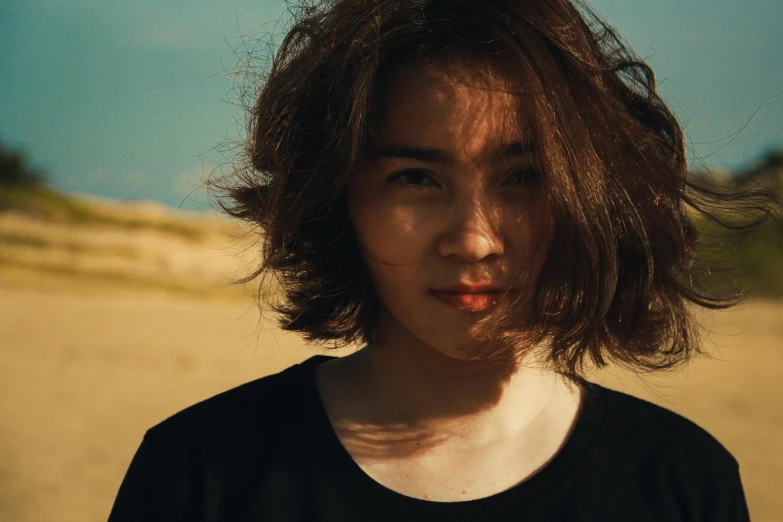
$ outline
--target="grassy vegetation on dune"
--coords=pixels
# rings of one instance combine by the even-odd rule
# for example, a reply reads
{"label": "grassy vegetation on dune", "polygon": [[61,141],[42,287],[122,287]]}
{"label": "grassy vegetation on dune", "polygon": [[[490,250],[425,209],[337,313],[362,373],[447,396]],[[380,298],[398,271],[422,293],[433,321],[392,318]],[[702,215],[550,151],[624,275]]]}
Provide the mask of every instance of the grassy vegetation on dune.
{"label": "grassy vegetation on dune", "polygon": [[104,245],[98,246],[81,242],[64,239],[52,240],[51,237],[43,237],[21,233],[7,232],[0,229],[0,245],[17,246],[25,247],[44,250],[55,249],[61,249],[74,254],[80,254],[115,255],[130,259],[135,259],[139,257],[139,252],[133,248],[116,245]]}
{"label": "grassy vegetation on dune", "polygon": [[45,185],[22,185],[0,187],[0,211],[12,211],[21,212],[38,218],[81,225],[103,225],[126,229],[149,229],[175,235],[193,241],[203,241],[207,235],[200,223],[190,223],[172,218],[156,220],[122,216],[120,212],[103,209],[96,205],[88,205]]}
{"label": "grassy vegetation on dune", "polygon": [[[216,285],[210,286],[167,278],[153,277],[146,275],[123,271],[100,269],[84,269],[70,265],[60,264],[26,262],[22,265],[15,259],[0,255],[0,277],[4,273],[3,269],[12,270],[12,274],[26,273],[33,277],[50,276],[60,281],[77,283],[84,289],[106,287],[117,289],[131,290],[135,292],[148,290],[176,294],[189,297],[235,299],[243,299],[256,291],[249,285]],[[20,286],[25,286],[22,278],[13,275],[12,279]],[[1,277],[0,278],[0,287],[4,286]]]}
{"label": "grassy vegetation on dune", "polygon": [[783,220],[779,218],[767,221],[753,230],[740,232],[723,229],[705,220],[696,221],[701,235],[699,243],[696,270],[698,280],[693,281],[697,286],[704,287],[717,294],[723,295],[744,290],[749,297],[783,298]]}

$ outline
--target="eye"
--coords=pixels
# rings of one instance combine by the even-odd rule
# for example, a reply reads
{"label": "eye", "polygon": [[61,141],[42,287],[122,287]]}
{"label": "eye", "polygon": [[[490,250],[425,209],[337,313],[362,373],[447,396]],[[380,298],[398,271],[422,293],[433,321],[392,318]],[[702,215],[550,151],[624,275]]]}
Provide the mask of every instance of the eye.
{"label": "eye", "polygon": [[540,180],[538,171],[533,167],[528,167],[524,168],[518,169],[508,178],[508,182],[521,185],[534,185],[539,184]]}
{"label": "eye", "polygon": [[[396,182],[399,180],[404,180],[402,184],[416,187],[437,186],[432,177],[423,170],[419,169],[406,169],[395,174],[389,178],[389,182]],[[429,183],[425,182],[429,179]]]}

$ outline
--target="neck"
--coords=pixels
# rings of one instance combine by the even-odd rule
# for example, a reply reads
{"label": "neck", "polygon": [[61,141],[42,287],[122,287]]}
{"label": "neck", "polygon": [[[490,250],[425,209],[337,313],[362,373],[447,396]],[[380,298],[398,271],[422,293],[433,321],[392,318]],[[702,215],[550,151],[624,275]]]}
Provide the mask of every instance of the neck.
{"label": "neck", "polygon": [[501,364],[452,358],[413,338],[397,339],[388,336],[384,342],[368,345],[359,351],[340,360],[333,379],[344,408],[336,414],[343,429],[376,432],[393,425],[393,432],[405,438],[419,438],[431,440],[434,435],[440,442],[462,447],[478,447],[516,438],[531,430],[548,410],[562,406],[567,400],[574,400],[575,391],[567,389],[562,378],[553,372],[532,368],[523,361],[515,364]]}

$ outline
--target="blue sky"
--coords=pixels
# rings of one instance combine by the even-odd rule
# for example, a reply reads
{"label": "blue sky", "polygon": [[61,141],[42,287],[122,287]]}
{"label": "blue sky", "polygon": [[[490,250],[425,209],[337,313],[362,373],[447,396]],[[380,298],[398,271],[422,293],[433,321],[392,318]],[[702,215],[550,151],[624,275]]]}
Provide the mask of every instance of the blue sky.
{"label": "blue sky", "polygon": [[[169,1],[165,0],[3,0],[0,11],[0,140],[13,147],[23,147],[36,165],[48,171],[54,184],[62,189],[125,199],[151,199],[188,209],[204,208],[203,192],[190,195],[204,169],[210,170],[226,160],[220,151],[241,135],[243,114],[231,102],[236,100],[237,79],[228,72],[238,63],[234,51],[243,41],[241,34],[264,38],[287,8],[284,0]],[[591,5],[622,33],[639,55],[646,58],[657,74],[663,94],[686,127],[692,157],[717,168],[742,168],[773,146],[783,146],[783,40],[780,36],[783,3],[778,0],[594,0]],[[731,139],[747,123],[747,129]]]}

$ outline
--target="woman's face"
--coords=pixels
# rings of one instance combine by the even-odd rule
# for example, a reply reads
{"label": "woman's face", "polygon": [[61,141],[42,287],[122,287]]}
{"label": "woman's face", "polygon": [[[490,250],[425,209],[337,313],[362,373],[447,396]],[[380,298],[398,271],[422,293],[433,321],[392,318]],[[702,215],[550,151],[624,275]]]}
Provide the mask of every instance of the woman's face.
{"label": "woman's face", "polygon": [[509,297],[529,295],[547,247],[549,211],[536,180],[533,164],[531,136],[526,134],[518,101],[511,95],[458,83],[441,69],[416,62],[400,67],[391,77],[381,98],[384,109],[382,130],[377,149],[360,172],[349,184],[347,196],[351,222],[381,303],[378,322],[380,343],[422,343],[452,358],[461,358],[487,334],[476,321],[499,308],[491,304],[502,294],[470,296],[445,287],[458,284],[485,285],[512,292]]}

